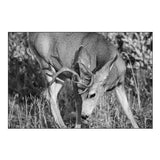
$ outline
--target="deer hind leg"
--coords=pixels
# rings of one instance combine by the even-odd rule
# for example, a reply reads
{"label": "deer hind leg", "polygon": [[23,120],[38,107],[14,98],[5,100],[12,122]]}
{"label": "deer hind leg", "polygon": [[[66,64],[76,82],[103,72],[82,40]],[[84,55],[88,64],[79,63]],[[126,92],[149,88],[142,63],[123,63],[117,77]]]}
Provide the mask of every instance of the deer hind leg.
{"label": "deer hind leg", "polygon": [[135,128],[139,128],[134,118],[130,108],[129,105],[125,91],[125,90],[123,85],[119,85],[121,86],[116,87],[116,92],[119,100],[125,113],[131,122],[133,127]]}

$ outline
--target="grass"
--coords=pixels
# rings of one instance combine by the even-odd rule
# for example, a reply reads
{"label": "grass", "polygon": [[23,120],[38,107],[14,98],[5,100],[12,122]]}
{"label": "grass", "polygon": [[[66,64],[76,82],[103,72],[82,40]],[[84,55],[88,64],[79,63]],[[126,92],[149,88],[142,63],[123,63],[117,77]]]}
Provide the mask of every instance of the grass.
{"label": "grass", "polygon": [[38,98],[30,97],[26,97],[21,101],[23,102],[18,102],[16,95],[15,97],[10,97],[8,103],[8,128],[56,128],[56,124],[52,115],[51,116],[51,112],[48,101],[42,97]]}
{"label": "grass", "polygon": [[[19,98],[16,96],[12,97],[9,97],[8,104],[8,128],[55,128],[59,127],[57,126],[53,117],[51,113],[50,106],[47,100],[43,97],[37,98],[31,96],[29,97],[25,97],[23,100],[19,101]],[[132,126],[130,122],[124,113],[118,101],[114,90],[109,92],[108,92],[102,97],[101,102],[94,110],[91,116],[86,120],[82,120],[82,128],[132,128]],[[144,93],[140,96],[142,100],[141,101],[141,108],[139,108],[137,97],[133,95],[131,91],[127,88],[127,94],[134,117],[136,120],[140,128],[152,128],[152,96],[150,93],[144,100],[143,97]],[[73,128],[74,126],[75,120],[71,120],[67,124],[69,128]]]}

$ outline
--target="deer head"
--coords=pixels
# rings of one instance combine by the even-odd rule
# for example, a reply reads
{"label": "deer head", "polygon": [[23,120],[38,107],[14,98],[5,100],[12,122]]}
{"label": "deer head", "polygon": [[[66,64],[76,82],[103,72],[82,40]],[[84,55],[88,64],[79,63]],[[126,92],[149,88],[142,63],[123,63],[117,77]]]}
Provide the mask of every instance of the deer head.
{"label": "deer head", "polygon": [[93,110],[96,106],[97,105],[100,98],[101,97],[102,97],[104,93],[107,89],[108,86],[104,85],[106,84],[106,79],[107,79],[112,68],[114,64],[114,63],[117,59],[118,55],[117,55],[114,57],[108,62],[98,71],[96,73],[94,76],[94,81],[93,85],[89,88],[88,95],[86,99],[83,98],[82,113],[83,115],[87,115],[88,116],[92,114]]}

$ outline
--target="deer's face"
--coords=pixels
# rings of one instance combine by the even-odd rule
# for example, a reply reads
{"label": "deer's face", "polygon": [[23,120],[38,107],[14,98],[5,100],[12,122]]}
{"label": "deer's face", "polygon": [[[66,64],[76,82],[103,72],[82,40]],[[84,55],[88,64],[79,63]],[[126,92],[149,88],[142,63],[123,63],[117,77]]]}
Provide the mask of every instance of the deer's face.
{"label": "deer's face", "polygon": [[105,91],[105,89],[103,85],[105,82],[105,81],[104,77],[99,77],[96,75],[94,79],[95,81],[93,85],[89,90],[87,97],[84,99],[83,100],[82,111],[82,115],[89,116],[91,115],[94,109],[94,107],[95,109],[99,101],[100,97],[102,97]]}
{"label": "deer's face", "polygon": [[107,79],[112,68],[114,63],[117,58],[117,56],[116,56],[113,58],[107,63],[97,72],[96,73],[94,76],[94,82],[93,84],[89,89],[87,97],[84,100],[83,98],[82,113],[83,115],[87,115],[87,116],[91,115],[94,109],[97,105],[99,102],[100,96],[101,98],[104,94],[107,88],[106,83],[106,79]]}

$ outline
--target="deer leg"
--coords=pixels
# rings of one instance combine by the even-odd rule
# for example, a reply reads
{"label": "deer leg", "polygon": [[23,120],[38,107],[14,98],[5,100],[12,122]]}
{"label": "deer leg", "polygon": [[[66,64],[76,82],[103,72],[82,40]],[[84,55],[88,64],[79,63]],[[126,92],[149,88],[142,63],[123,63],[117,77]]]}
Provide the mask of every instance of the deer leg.
{"label": "deer leg", "polygon": [[130,108],[129,105],[125,91],[125,90],[123,85],[119,85],[121,86],[116,87],[116,92],[119,100],[125,113],[131,122],[133,127],[135,128],[139,128],[134,118]]}
{"label": "deer leg", "polygon": [[55,119],[55,120],[61,129],[62,128],[66,128],[66,125],[65,125],[60,113],[60,112],[57,102],[57,95],[59,91],[62,86],[61,84],[53,83],[51,87],[50,88],[50,96],[51,110],[53,115]]}
{"label": "deer leg", "polygon": [[78,101],[76,104],[76,123],[75,128],[81,128],[81,118],[82,104],[82,100],[81,99],[77,99]]}
{"label": "deer leg", "polygon": [[78,88],[75,84],[74,88],[75,86],[74,90],[75,88],[74,94],[75,92],[75,98],[74,96],[75,101],[76,115],[76,123],[75,128],[81,128],[81,119],[82,105],[82,100],[81,96],[78,92]]}
{"label": "deer leg", "polygon": [[[53,115],[57,124],[58,124],[60,128],[66,128],[66,125],[65,125],[60,113],[60,112],[57,102],[57,95],[60,90],[62,86],[62,84],[59,84],[54,82],[49,88],[49,95],[47,96],[50,102],[52,115]],[[46,75],[47,77],[48,82],[49,82],[53,79],[51,77]],[[47,72],[46,70],[45,73],[48,73],[49,71]]]}

